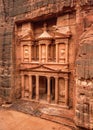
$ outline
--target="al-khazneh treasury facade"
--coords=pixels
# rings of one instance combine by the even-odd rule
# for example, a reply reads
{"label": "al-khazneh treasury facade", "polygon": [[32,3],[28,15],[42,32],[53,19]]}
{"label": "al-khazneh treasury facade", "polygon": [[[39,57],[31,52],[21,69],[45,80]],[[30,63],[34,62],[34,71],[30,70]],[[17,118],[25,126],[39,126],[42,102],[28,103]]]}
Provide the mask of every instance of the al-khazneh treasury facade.
{"label": "al-khazneh treasury facade", "polygon": [[49,19],[45,24],[45,21],[41,22],[34,23],[28,22],[17,26],[17,34],[16,49],[16,53],[17,65],[19,65],[19,73],[21,77],[22,98],[25,98],[38,101],[45,101],[49,103],[57,104],[63,106],[68,107],[68,90],[69,70],[68,68],[69,64],[69,53],[68,55],[69,47],[69,40],[71,36],[71,34],[69,26],[65,27],[63,27],[57,26],[60,24],[60,20],[61,18],[60,17],[56,19]]}
{"label": "al-khazneh treasury facade", "polygon": [[[62,119],[62,123],[72,129],[72,127],[78,129],[93,129],[93,66],[93,0],[20,0],[16,1],[12,0],[0,0],[0,96],[10,102],[19,99],[25,99],[36,103],[45,104],[50,107],[51,106],[59,110],[59,108],[63,111],[62,116],[60,115]],[[67,122],[71,121],[70,124]]]}

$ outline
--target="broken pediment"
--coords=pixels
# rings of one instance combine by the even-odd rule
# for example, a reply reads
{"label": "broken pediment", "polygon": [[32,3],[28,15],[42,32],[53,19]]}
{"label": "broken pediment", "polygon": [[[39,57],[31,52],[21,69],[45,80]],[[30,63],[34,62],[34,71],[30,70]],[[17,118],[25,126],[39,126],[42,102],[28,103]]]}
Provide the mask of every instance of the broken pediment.
{"label": "broken pediment", "polygon": [[28,30],[23,33],[24,34],[18,35],[18,39],[21,41],[28,41],[32,40],[30,41],[34,40],[34,36],[32,30]]}
{"label": "broken pediment", "polygon": [[71,36],[71,32],[69,26],[63,27],[53,26],[53,27],[55,31],[54,30],[55,36],[55,38],[59,38],[60,37],[64,38],[65,37],[70,37]]}

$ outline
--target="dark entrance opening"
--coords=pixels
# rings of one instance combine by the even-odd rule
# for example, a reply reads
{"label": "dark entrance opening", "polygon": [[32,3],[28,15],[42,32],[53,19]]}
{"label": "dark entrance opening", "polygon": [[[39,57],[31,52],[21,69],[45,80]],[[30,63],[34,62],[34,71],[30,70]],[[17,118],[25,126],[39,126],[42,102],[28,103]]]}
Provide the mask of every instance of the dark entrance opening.
{"label": "dark entrance opening", "polygon": [[36,76],[32,76],[32,99],[35,99],[36,97]]}
{"label": "dark entrance opening", "polygon": [[54,103],[55,99],[55,78],[53,77],[51,77],[50,82],[50,86],[51,98],[51,102]]}
{"label": "dark entrance opening", "polygon": [[40,100],[47,100],[47,78],[44,76],[40,76],[39,79],[39,94]]}

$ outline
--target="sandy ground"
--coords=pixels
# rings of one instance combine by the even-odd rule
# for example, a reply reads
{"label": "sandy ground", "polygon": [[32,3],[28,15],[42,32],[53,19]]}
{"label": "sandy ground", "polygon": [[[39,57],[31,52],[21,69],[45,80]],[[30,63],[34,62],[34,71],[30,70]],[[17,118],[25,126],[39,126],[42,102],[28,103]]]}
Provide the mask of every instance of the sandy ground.
{"label": "sandy ground", "polygon": [[59,124],[55,123],[42,119],[38,118],[39,117],[34,117],[23,113],[11,110],[7,110],[1,109],[0,112],[0,130],[72,130],[68,128]]}

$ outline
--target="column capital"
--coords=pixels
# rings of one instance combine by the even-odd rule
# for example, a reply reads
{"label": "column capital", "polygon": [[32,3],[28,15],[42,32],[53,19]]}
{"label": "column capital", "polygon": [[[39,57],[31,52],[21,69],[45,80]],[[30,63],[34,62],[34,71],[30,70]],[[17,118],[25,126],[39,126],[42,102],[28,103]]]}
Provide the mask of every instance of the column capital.
{"label": "column capital", "polygon": [[37,77],[39,77],[39,74],[34,75]]}
{"label": "column capital", "polygon": [[19,44],[21,45],[22,48],[23,46],[23,44]]}
{"label": "column capital", "polygon": [[51,78],[51,76],[47,76],[46,78],[49,79],[47,78]]}
{"label": "column capital", "polygon": [[54,76],[55,79],[58,79],[60,77],[58,76]]}
{"label": "column capital", "polygon": [[20,74],[20,76],[24,76],[24,74]]}
{"label": "column capital", "polygon": [[54,43],[57,45],[60,43],[58,42]]}
{"label": "column capital", "polygon": [[29,46],[31,46],[31,43],[26,44]]}
{"label": "column capital", "polygon": [[70,78],[68,77],[64,77],[65,80],[68,80]]}
{"label": "column capital", "polygon": [[48,44],[44,44],[47,46],[48,46]]}
{"label": "column capital", "polygon": [[32,76],[32,74],[28,74],[28,76]]}

